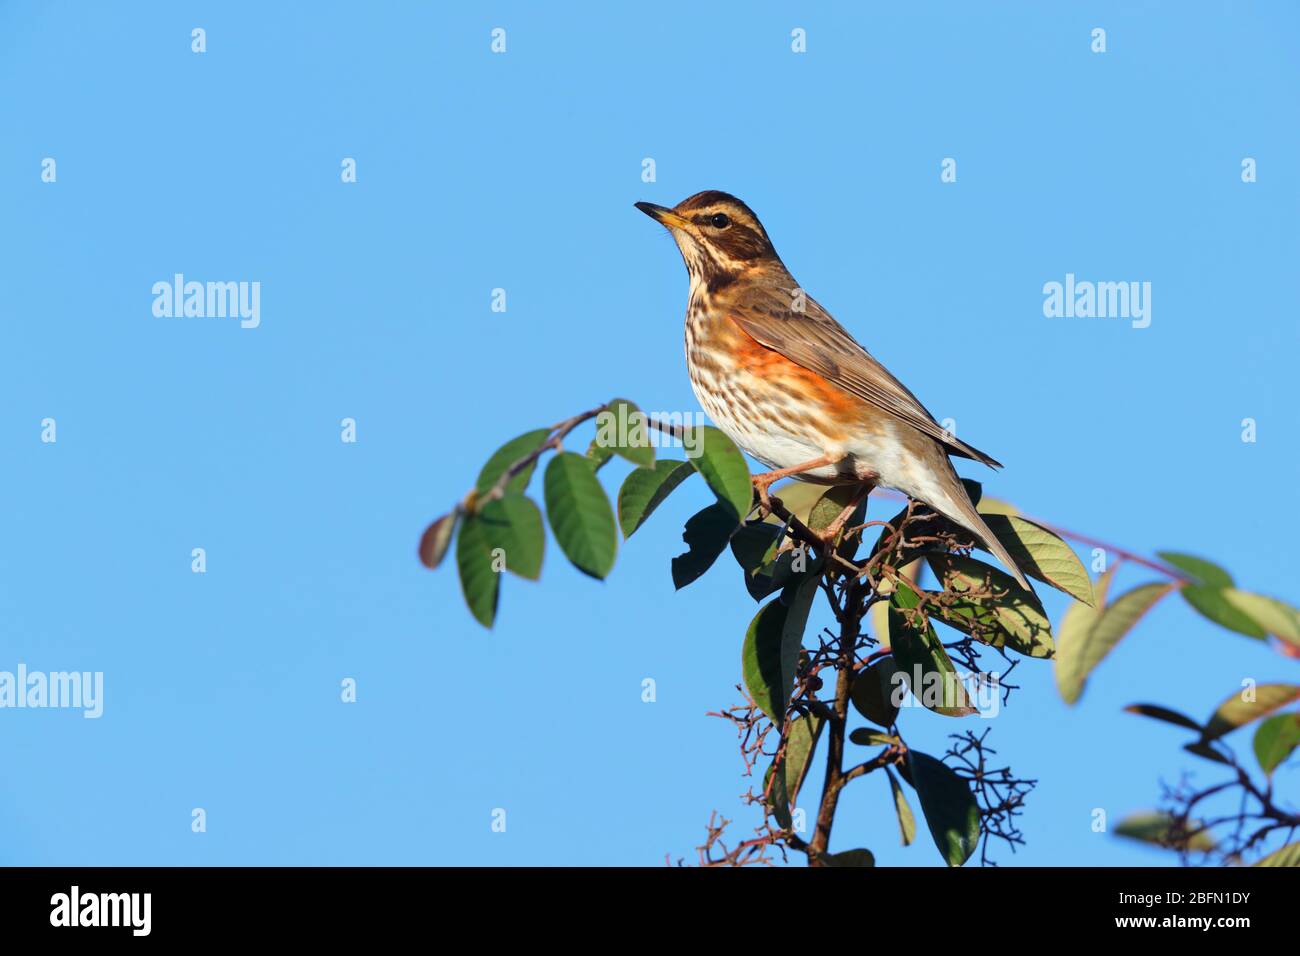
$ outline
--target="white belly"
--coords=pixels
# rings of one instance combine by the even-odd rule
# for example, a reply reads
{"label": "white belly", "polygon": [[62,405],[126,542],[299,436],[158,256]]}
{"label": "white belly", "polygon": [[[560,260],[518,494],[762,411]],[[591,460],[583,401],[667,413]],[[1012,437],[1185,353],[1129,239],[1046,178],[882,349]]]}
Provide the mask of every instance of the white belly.
{"label": "white belly", "polygon": [[877,428],[849,436],[841,442],[822,441],[810,431],[800,434],[772,427],[769,420],[763,428],[755,425],[756,417],[751,414],[737,414],[737,405],[730,401],[720,401],[712,390],[693,380],[692,386],[698,400],[715,424],[743,451],[772,470],[791,468],[823,456],[843,456],[837,465],[823,465],[792,477],[824,483],[855,482],[875,477],[879,484],[927,502],[942,502],[947,494],[943,476],[935,473],[936,463],[921,461],[895,438],[899,427],[883,413]]}

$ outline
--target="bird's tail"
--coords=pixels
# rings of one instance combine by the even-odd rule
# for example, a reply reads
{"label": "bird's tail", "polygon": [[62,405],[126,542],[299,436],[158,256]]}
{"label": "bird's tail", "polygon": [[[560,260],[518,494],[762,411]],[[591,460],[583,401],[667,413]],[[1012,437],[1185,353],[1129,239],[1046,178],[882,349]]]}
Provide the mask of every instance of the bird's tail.
{"label": "bird's tail", "polygon": [[943,500],[926,501],[930,506],[975,535],[979,542],[1001,562],[1024,589],[1033,593],[1030,584],[1014,560],[986,524],[944,455],[944,463],[950,465],[946,470],[948,479],[942,482],[941,495],[932,495]]}

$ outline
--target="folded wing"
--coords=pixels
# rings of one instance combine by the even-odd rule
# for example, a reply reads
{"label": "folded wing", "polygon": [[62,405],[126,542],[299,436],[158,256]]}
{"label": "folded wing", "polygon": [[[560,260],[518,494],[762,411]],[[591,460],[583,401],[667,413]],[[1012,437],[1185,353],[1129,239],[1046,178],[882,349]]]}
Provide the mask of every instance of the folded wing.
{"label": "folded wing", "polygon": [[821,375],[852,394],[872,404],[939,442],[952,454],[977,461],[994,468],[1001,468],[999,462],[945,431],[914,395],[872,356],[831,316],[811,298],[805,298],[803,311],[796,311],[786,290],[774,289],[763,284],[752,284],[728,309],[729,316],[760,344],[779,353],[799,365]]}

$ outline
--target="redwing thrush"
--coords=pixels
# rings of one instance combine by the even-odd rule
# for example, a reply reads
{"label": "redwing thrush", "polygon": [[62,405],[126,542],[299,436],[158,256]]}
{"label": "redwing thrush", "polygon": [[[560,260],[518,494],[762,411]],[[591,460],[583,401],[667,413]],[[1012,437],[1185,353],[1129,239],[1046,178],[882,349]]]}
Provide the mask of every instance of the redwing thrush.
{"label": "redwing thrush", "polygon": [[787,476],[824,484],[862,484],[865,492],[877,484],[896,489],[925,504],[974,534],[1012,573],[1025,589],[1030,587],[1014,562],[981,518],[947,457],[952,454],[998,468],[1000,463],[941,428],[920,401],[797,284],[777,254],[762,224],[745,204],[729,194],[710,190],[693,195],[671,209],[642,201],[637,207],[669,229],[685,260],[690,280],[685,329],[687,367],[696,397],[717,425],[742,449],[774,470],[754,478],[762,496],[774,480]]}

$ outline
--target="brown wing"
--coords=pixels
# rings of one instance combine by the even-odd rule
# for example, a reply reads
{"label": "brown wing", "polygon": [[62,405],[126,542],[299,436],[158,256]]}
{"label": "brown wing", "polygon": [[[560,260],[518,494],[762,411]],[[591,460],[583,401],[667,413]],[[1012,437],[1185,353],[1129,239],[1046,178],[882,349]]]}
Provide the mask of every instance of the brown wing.
{"label": "brown wing", "polygon": [[789,291],[755,283],[740,294],[734,303],[729,303],[728,313],[747,333],[764,346],[780,353],[797,364],[825,377],[843,389],[891,414],[944,445],[951,454],[975,460],[994,468],[1002,467],[999,462],[946,432],[913,394],[852,338],[842,326],[811,298],[807,298],[803,312],[794,310]]}

